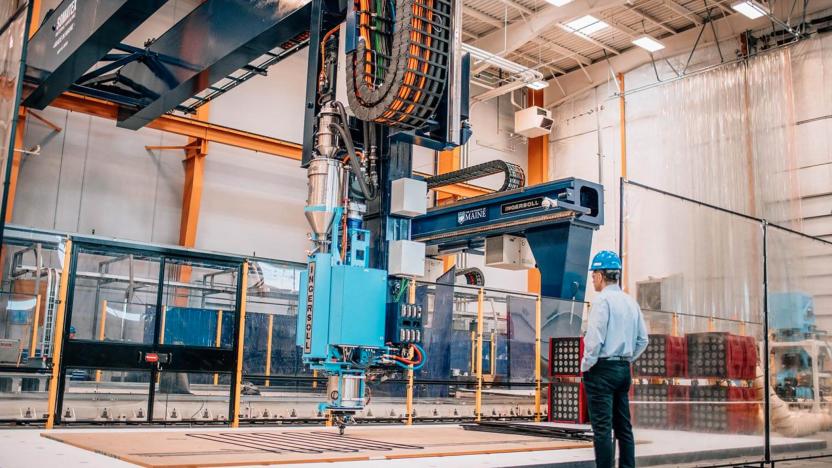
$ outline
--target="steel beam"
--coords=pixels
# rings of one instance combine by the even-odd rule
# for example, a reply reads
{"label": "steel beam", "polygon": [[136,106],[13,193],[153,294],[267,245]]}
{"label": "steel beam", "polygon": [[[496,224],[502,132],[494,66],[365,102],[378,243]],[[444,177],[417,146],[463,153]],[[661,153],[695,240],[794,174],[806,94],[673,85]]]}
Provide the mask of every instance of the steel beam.
{"label": "steel beam", "polygon": [[23,106],[42,109],[63,92],[68,90],[71,85],[163,5],[168,0],[64,0],[30,39],[27,52],[25,80],[36,85],[24,93]]}
{"label": "steel beam", "polygon": [[703,22],[702,18],[694,12],[681,5],[677,3],[673,0],[664,0],[663,5],[672,11],[684,17],[690,21],[696,26],[701,26]]}
{"label": "steel beam", "polygon": [[554,24],[567,21],[582,15],[599,13],[607,9],[617,7],[625,4],[627,0],[575,0],[570,3],[561,7],[557,7],[553,5],[547,5],[539,10],[526,21],[512,23],[504,30],[500,29],[486,35],[472,44],[478,48],[501,55],[505,55],[521,47],[541,34]]}
{"label": "steel beam", "polygon": [[[195,119],[181,117],[167,114],[146,125],[151,128],[189,137],[251,150],[262,153],[284,157],[297,160],[301,160],[301,148],[299,144],[227,127],[217,125]],[[69,93],[65,93],[53,102],[52,106],[59,108],[104,118],[116,119],[119,113],[119,107],[112,103]]]}
{"label": "steel beam", "polygon": [[626,8],[640,15],[647,21],[664,30],[673,35],[678,34],[678,31],[666,25],[661,21],[640,9],[634,6],[626,5]]}
{"label": "steel beam", "polygon": [[128,110],[119,116],[118,126],[135,130],[149,124],[187,99],[275,48],[306,33],[309,29],[312,0],[291,0],[276,2],[253,2],[246,0],[207,0],[150,45],[148,51],[159,56],[179,59],[177,63],[164,62],[164,71],[151,69],[142,63],[131,63],[122,68],[120,75],[147,96],[140,109],[133,111]]}
{"label": "steel beam", "polygon": [[512,8],[525,15],[532,15],[536,12],[520,4],[513,0],[499,0],[504,4]]}
{"label": "steel beam", "polygon": [[584,65],[588,65],[592,64],[592,60],[578,52],[569,49],[552,42],[547,41],[539,38],[535,38],[529,41],[562,55],[562,58],[573,58],[575,61]]}
{"label": "steel beam", "polygon": [[620,55],[621,52],[616,49],[605,44],[600,41],[593,38],[588,35],[579,32],[574,30],[568,26],[564,24],[559,24],[560,28],[569,33],[574,33],[578,37],[598,47],[606,50],[616,55]]}
{"label": "steel beam", "polygon": [[463,8],[463,14],[472,18],[490,25],[496,28],[502,28],[506,25],[504,22],[498,19],[467,6]]}
{"label": "steel beam", "polygon": [[[526,60],[531,62],[530,68],[538,69],[536,65],[541,63],[541,60],[532,56],[532,55],[517,51],[512,52],[518,57]],[[565,75],[566,71],[560,68],[553,65],[547,65],[547,67],[553,71]]]}
{"label": "steel beam", "polygon": [[[249,150],[264,154],[283,157],[299,161],[301,160],[301,146],[295,143],[249,132],[213,124],[196,119],[185,118],[166,114],[151,123],[146,127],[192,138],[198,138],[205,142],[213,142]],[[53,102],[52,106],[58,108],[103,118],[115,120],[120,112],[117,105],[101,100],[69,93],[65,93]],[[436,192],[451,194],[461,198],[468,198],[492,193],[492,190],[465,183],[436,188]],[[430,174],[416,174],[425,177]]]}

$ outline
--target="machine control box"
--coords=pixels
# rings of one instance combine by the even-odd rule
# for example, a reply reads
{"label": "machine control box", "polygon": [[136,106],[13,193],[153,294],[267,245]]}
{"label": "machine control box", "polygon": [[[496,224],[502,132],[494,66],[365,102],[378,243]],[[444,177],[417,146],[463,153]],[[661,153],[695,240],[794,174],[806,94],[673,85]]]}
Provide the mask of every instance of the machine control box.
{"label": "machine control box", "polygon": [[406,240],[397,240],[389,242],[388,273],[392,276],[415,277],[422,277],[425,273],[425,243]]}
{"label": "machine control box", "polygon": [[510,270],[524,270],[532,268],[536,265],[528,240],[522,237],[509,235],[502,235],[487,238],[485,242],[485,262],[486,266]]}
{"label": "machine control box", "polygon": [[391,182],[391,206],[390,211],[391,215],[411,218],[425,214],[427,209],[427,184],[425,181],[408,178],[401,178]]}

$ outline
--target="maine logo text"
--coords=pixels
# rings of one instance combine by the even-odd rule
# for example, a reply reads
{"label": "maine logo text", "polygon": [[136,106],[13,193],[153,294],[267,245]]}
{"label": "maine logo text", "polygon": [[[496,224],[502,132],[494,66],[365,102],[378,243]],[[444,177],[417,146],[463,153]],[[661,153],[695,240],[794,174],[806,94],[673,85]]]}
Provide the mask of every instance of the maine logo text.
{"label": "maine logo text", "polygon": [[483,207],[484,208],[480,208],[463,211],[458,212],[457,217],[458,224],[464,224],[472,221],[479,220],[487,218],[487,208]]}

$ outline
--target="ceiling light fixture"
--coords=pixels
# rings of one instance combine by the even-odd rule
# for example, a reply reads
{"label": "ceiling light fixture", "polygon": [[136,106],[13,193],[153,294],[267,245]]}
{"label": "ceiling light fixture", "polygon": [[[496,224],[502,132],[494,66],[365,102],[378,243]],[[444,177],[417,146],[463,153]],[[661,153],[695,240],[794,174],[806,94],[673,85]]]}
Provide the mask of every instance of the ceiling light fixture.
{"label": "ceiling light fixture", "polygon": [[665,48],[664,44],[659,41],[648,35],[644,35],[632,40],[632,43],[652,53]]}
{"label": "ceiling light fixture", "polygon": [[526,84],[526,87],[533,90],[540,90],[548,87],[549,85],[550,84],[546,81],[542,80],[533,82]]}
{"label": "ceiling light fixture", "polygon": [[731,8],[752,20],[765,16],[769,14],[769,9],[762,4],[754,0],[742,0],[731,5]]}
{"label": "ceiling light fixture", "polygon": [[572,0],[545,0],[549,3],[556,6],[560,7],[572,2]]}
{"label": "ceiling light fixture", "polygon": [[586,15],[577,19],[576,19],[565,24],[566,27],[570,29],[575,33],[587,35],[592,34],[608,27],[608,24],[598,19],[591,15]]}

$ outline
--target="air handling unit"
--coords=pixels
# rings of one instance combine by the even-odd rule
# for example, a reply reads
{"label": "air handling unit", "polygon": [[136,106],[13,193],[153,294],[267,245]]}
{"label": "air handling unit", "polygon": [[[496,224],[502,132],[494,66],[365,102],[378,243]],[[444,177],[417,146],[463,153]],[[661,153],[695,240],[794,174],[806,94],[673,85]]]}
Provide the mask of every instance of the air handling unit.
{"label": "air handling unit", "polygon": [[515,112],[515,133],[531,138],[547,135],[551,132],[554,123],[550,111],[541,107],[534,106]]}

